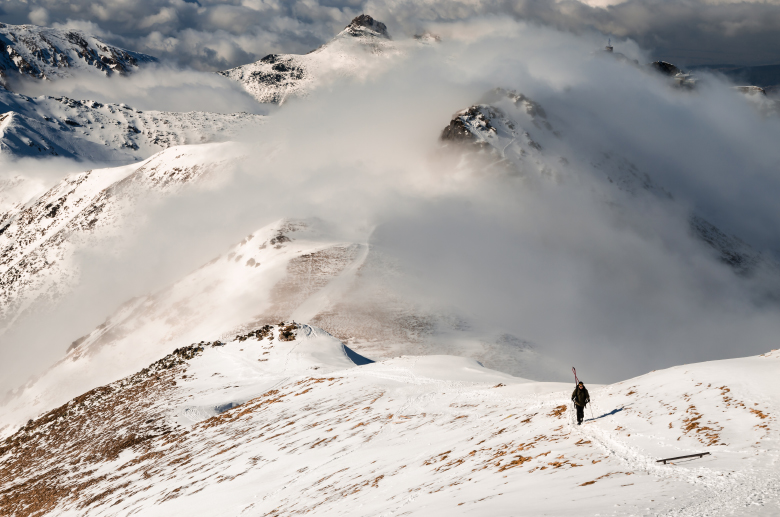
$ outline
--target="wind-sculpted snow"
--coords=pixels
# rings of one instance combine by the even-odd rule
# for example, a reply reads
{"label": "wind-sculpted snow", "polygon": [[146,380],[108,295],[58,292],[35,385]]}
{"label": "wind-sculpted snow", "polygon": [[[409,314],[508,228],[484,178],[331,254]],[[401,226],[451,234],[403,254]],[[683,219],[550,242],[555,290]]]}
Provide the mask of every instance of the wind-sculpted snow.
{"label": "wind-sculpted snow", "polygon": [[[450,356],[404,357],[358,366],[343,343],[313,326],[286,322],[256,328],[228,341],[203,341],[185,346],[136,373],[83,394],[29,422],[0,443],[0,512],[19,516],[46,515],[257,515],[334,514],[475,515],[516,515],[519,508],[528,515],[733,515],[749,507],[771,513],[778,508],[778,391],[776,354],[676,367],[608,386],[589,386],[594,406],[580,428],[571,421],[570,384],[533,382],[485,369],[474,361]],[[710,456],[658,464],[656,459],[708,451]]]}
{"label": "wind-sculpted snow", "polygon": [[244,88],[260,102],[267,103],[283,104],[288,98],[305,95],[326,81],[341,77],[359,77],[365,75],[366,71],[376,66],[378,56],[393,55],[398,52],[390,41],[386,26],[367,15],[362,15],[357,17],[342,31],[333,40],[305,55],[281,54],[271,54],[256,62],[220,72],[224,76],[242,84]]}
{"label": "wind-sculpted snow", "polygon": [[0,154],[11,158],[58,156],[96,163],[126,163],[146,158],[155,153],[176,145],[195,144],[227,140],[263,122],[263,116],[244,113],[226,114],[199,112],[182,113],[155,111],[141,111],[123,104],[105,104],[95,101],[43,96],[34,98],[10,92],[0,86]]}
{"label": "wind-sculpted snow", "polygon": [[[0,319],[3,330],[36,303],[54,303],[78,282],[79,271],[71,259],[74,252],[84,246],[94,245],[115,235],[120,229],[129,230],[126,216],[133,213],[138,200],[151,193],[164,194],[174,193],[186,184],[207,180],[215,171],[227,172],[241,161],[242,155],[233,151],[234,144],[206,144],[199,146],[171,148],[139,164],[109,169],[92,170],[70,176],[28,205],[16,206],[0,215]],[[224,149],[225,153],[215,152],[215,148]]]}
{"label": "wind-sculpted snow", "polygon": [[69,76],[75,71],[93,71],[104,75],[123,74],[131,72],[143,64],[155,62],[155,57],[126,50],[107,44],[79,30],[64,30],[27,25],[11,25],[0,23],[0,83],[4,83],[6,79],[22,76],[38,79],[55,79]]}

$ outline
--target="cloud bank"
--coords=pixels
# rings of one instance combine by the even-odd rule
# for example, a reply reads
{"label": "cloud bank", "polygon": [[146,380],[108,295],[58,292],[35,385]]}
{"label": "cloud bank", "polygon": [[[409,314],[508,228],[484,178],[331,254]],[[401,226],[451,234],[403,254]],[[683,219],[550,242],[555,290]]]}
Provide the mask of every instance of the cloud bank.
{"label": "cloud bank", "polygon": [[423,2],[411,0],[230,0],[140,0],[136,2],[113,0],[58,2],[51,0],[3,0],[0,4],[0,18],[7,23],[29,23],[80,28],[105,38],[110,42],[200,70],[215,71],[251,62],[271,53],[305,53],[327,41],[359,13],[365,12],[385,22],[396,37],[408,36],[439,23],[449,23],[486,15],[507,16],[579,34],[593,31],[623,39],[632,39],[649,51],[654,59],[663,59],[683,65],[736,63],[746,65],[780,63],[780,11],[777,0],[762,2],[725,2],[706,0],[671,2],[660,0],[629,0],[623,3],[568,0],[428,0]]}
{"label": "cloud bank", "polygon": [[88,99],[104,103],[126,104],[136,109],[179,112],[200,111],[223,113],[245,112],[259,114],[266,114],[273,110],[271,106],[259,104],[236,83],[219,75],[164,65],[149,65],[127,77],[102,77],[91,74],[81,74],[51,82],[46,82],[25,78],[16,79],[12,82],[13,90],[32,97],[41,95],[62,96],[80,100]]}

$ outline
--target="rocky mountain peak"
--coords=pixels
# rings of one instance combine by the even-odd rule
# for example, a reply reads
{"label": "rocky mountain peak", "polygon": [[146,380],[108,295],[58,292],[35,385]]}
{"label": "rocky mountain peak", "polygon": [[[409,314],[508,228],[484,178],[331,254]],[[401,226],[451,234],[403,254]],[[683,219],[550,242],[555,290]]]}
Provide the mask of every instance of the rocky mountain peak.
{"label": "rocky mountain peak", "polygon": [[345,29],[345,31],[356,37],[363,36],[380,36],[389,39],[390,37],[385,24],[374,19],[370,15],[362,14],[353,19],[349,25]]}
{"label": "rocky mountain peak", "polygon": [[290,54],[270,54],[258,61],[219,72],[220,75],[241,83],[245,90],[262,103],[284,104],[288,98],[304,96],[312,89],[317,87],[324,70],[338,70],[346,76],[361,75],[365,70],[364,56],[396,51],[389,35],[386,25],[365,14],[353,18],[349,25],[328,42],[304,55]]}

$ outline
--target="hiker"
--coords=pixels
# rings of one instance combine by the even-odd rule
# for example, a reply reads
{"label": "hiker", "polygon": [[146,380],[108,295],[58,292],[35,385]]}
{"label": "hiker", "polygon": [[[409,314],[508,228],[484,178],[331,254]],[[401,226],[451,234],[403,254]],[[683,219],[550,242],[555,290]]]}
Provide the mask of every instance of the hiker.
{"label": "hiker", "polygon": [[585,407],[590,401],[589,394],[582,381],[580,381],[572,394],[572,400],[576,406],[577,412],[577,424],[580,426],[584,418],[584,411]]}

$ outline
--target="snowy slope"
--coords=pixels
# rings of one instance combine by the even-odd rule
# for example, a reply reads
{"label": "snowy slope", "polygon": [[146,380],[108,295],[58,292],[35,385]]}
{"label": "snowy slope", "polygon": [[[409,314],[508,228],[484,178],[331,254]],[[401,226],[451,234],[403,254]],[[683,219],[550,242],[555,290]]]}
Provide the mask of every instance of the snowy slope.
{"label": "snowy slope", "polygon": [[289,98],[296,96],[302,96],[328,81],[341,77],[365,77],[377,66],[381,65],[385,59],[378,60],[377,57],[387,58],[396,54],[397,50],[391,42],[386,26],[367,15],[361,15],[356,18],[330,42],[305,55],[281,54],[271,54],[256,62],[220,72],[220,74],[239,83],[260,102],[282,104]]}
{"label": "snowy slope", "polygon": [[41,27],[32,25],[12,25],[0,23],[0,85],[7,79],[21,76],[39,79],[55,79],[69,76],[74,72],[87,71],[104,75],[123,74],[131,72],[144,64],[157,61],[154,57],[109,45],[79,30],[65,30]]}
{"label": "snowy slope", "polygon": [[[530,343],[494,329],[491,334],[473,333],[462,320],[421,310],[414,301],[394,294],[395,271],[363,242],[347,242],[324,233],[317,222],[280,221],[256,231],[232,250],[214,250],[222,255],[163,291],[129,301],[83,340],[63,361],[74,361],[80,374],[60,376],[56,366],[12,397],[11,405],[33,413],[52,407],[77,394],[138,369],[165,350],[205,337],[216,339],[234,334],[247,326],[287,319],[310,320],[364,352],[385,358],[403,353],[428,354],[455,351],[511,373],[538,376],[549,370]],[[226,143],[170,148],[137,165],[89,171],[71,176],[25,206],[15,205],[0,215],[0,332],[8,330],[22,316],[55,304],[79,283],[81,274],[74,254],[82,248],[116,248],[115,237],[144,215],[136,210],[137,200],[149,195],[175,195],[182,187],[210,178],[217,179],[229,175],[247,151],[239,145]],[[66,350],[70,341],[56,345]]]}
{"label": "snowy slope", "polygon": [[222,173],[229,173],[244,158],[240,146],[228,143],[169,148],[141,163],[108,169],[92,170],[70,176],[33,201],[23,206],[16,205],[0,214],[0,324],[0,333],[37,301],[54,303],[78,281],[79,272],[72,260],[73,253],[82,246],[91,246],[115,235],[116,230],[130,223],[126,215],[134,213],[138,198],[150,195],[172,195],[185,185],[208,181]]}
{"label": "snowy slope", "polygon": [[[779,354],[681,366],[604,387],[590,386],[594,413],[582,427],[573,426],[569,400],[571,385],[532,382],[485,369],[473,361],[451,356],[403,357],[370,364],[315,326],[288,324],[260,327],[229,342],[202,342],[183,348],[133,375],[91,391],[32,421],[0,444],[0,510],[15,515],[225,515],[532,515],[776,515],[780,490],[777,415],[780,405],[777,376]],[[710,456],[662,465],[656,459],[706,451]]]}
{"label": "snowy slope", "polygon": [[124,104],[105,104],[94,101],[42,96],[34,98],[10,92],[0,86],[0,155],[16,158],[27,157],[59,156],[93,162],[122,164],[146,158],[155,153],[176,145],[195,144],[227,140],[264,121],[262,116],[244,113],[224,114],[201,112],[184,113],[136,110]]}
{"label": "snowy slope", "polygon": [[[166,350],[183,346],[200,339],[227,340],[251,328],[281,321],[313,321],[360,353],[382,358],[406,354],[457,353],[502,371],[539,378],[563,367],[540,353],[530,343],[496,329],[481,331],[460,320],[421,309],[411,300],[393,291],[394,276],[385,277],[381,261],[366,243],[343,240],[324,231],[318,222],[280,220],[255,231],[229,250],[163,290],[128,301],[91,332],[72,342],[65,357],[0,402],[0,429],[57,406],[80,393],[142,368]],[[53,270],[63,278],[66,274],[76,277],[79,271],[69,271],[67,259]],[[33,281],[24,293],[51,278],[53,273]],[[74,284],[52,283],[52,289],[65,290]]]}

